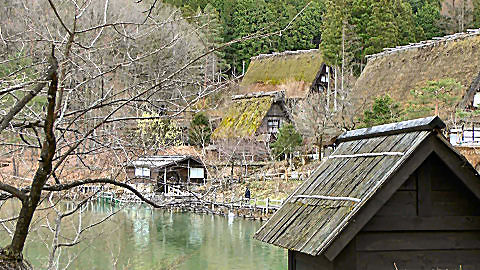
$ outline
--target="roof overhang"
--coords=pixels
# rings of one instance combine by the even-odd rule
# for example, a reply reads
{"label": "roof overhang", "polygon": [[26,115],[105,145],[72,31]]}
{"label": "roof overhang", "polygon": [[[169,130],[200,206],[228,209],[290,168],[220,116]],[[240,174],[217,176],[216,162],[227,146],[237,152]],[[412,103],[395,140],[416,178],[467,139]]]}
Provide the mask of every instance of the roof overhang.
{"label": "roof overhang", "polygon": [[317,255],[323,254],[328,260],[333,261],[347,245],[385,204],[392,196],[407,180],[411,174],[415,172],[432,153],[435,153],[448,167],[471,191],[480,200],[480,179],[478,173],[466,159],[466,158],[450,145],[448,141],[440,134],[436,132],[432,132],[410,155],[385,182],[385,183],[363,206],[348,223],[341,227],[337,228],[336,234],[332,240],[324,245]]}

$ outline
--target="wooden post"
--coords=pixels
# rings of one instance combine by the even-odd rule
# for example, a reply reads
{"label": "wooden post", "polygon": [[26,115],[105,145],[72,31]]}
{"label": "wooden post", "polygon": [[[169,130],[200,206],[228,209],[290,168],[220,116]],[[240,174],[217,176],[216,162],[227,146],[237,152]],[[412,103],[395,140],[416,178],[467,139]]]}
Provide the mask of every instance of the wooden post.
{"label": "wooden post", "polygon": [[187,173],[187,191],[190,184],[190,159],[188,159],[187,164],[187,170],[188,168]]}
{"label": "wooden post", "polygon": [[16,161],[14,157],[12,157],[12,164],[13,172],[13,176],[16,176],[14,177],[18,176],[18,172],[16,164]]}
{"label": "wooden post", "polygon": [[164,192],[166,195],[167,191],[167,175],[166,166],[164,169]]}
{"label": "wooden post", "polygon": [[474,124],[472,121],[472,143],[475,142],[475,133]]}
{"label": "wooden post", "polygon": [[269,198],[267,198],[266,201],[266,214],[270,213],[269,212]]}
{"label": "wooden post", "polygon": [[231,180],[230,184],[234,183],[233,182],[234,170],[234,165],[235,161],[232,157],[231,172]]}
{"label": "wooden post", "polygon": [[327,65],[326,67],[327,75],[327,84],[326,105],[326,111],[329,111],[330,101],[331,86],[330,83],[330,69]]}

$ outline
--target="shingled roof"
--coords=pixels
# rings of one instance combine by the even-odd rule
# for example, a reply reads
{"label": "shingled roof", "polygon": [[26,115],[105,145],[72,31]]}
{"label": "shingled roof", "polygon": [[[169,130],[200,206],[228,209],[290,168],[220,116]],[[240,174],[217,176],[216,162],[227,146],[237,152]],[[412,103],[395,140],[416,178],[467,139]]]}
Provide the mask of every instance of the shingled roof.
{"label": "shingled roof", "polygon": [[243,93],[249,93],[262,91],[264,92],[284,90],[287,98],[303,98],[307,95],[323,66],[323,60],[321,53],[317,48],[310,50],[288,51],[279,53],[263,54],[252,58],[247,71],[240,85],[240,91]]}
{"label": "shingled roof", "polygon": [[[418,43],[384,49],[381,53],[367,56],[368,62],[361,75],[356,82],[351,97],[358,112],[362,113],[373,101],[376,97],[388,94],[396,101],[405,106],[415,98],[411,93],[412,89],[425,86],[428,81],[437,81],[441,79],[452,79],[461,84],[465,91],[459,94],[459,108],[465,107],[472,103],[475,92],[480,90],[480,30],[477,29],[462,33],[436,38]],[[455,108],[440,108],[440,116],[445,119],[455,113]]]}
{"label": "shingled roof", "polygon": [[[453,148],[438,130],[444,128],[445,124],[437,117],[429,117],[346,132],[337,139],[338,147],[296,191],[288,197],[285,203],[255,235],[255,239],[281,247],[315,256],[324,253],[331,261],[376,212],[422,163],[428,156],[434,152],[457,173],[464,183],[480,198],[480,180],[477,173],[464,157]],[[335,243],[341,246],[332,247]]]}

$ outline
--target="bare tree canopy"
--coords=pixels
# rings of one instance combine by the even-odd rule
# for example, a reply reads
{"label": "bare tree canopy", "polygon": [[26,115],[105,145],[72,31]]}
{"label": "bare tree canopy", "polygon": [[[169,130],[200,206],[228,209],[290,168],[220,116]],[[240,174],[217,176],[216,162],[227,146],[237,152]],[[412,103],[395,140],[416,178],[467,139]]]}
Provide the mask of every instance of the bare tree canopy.
{"label": "bare tree canopy", "polygon": [[[1,250],[1,259],[19,263],[15,267],[28,268],[23,262],[22,253],[33,215],[42,199],[42,192],[57,193],[86,184],[109,184],[125,188],[153,206],[159,206],[145,197],[128,183],[121,182],[118,176],[122,174],[122,165],[132,156],[130,151],[138,142],[135,131],[137,120],[152,119],[168,119],[181,114],[191,105],[219,88],[213,84],[203,85],[203,68],[200,59],[207,51],[200,39],[198,27],[194,27],[184,20],[178,11],[160,3],[155,6],[128,0],[112,1],[65,1],[30,1],[17,0],[8,2],[0,8],[0,62],[0,143],[3,158],[11,158],[16,164],[13,174],[3,172],[0,184],[1,200],[16,198],[22,202],[11,244]],[[103,170],[96,169],[101,162],[100,156],[109,161]],[[81,163],[81,169],[71,170],[74,163]]]}

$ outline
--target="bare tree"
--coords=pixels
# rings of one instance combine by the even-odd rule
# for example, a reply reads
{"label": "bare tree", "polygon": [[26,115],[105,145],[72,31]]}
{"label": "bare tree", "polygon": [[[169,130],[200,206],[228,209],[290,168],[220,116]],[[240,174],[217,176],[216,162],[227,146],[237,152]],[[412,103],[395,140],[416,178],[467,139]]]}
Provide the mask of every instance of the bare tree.
{"label": "bare tree", "polygon": [[[96,184],[114,185],[130,191],[145,202],[155,207],[163,206],[145,197],[128,183],[121,181],[123,170],[122,164],[135,155],[130,149],[137,149],[134,138],[137,120],[171,119],[185,112],[194,104],[203,98],[222,89],[222,81],[205,86],[203,78],[202,57],[230,44],[245,40],[279,34],[290,26],[273,33],[265,31],[223,44],[219,47],[206,49],[199,40],[196,28],[188,24],[177,11],[156,1],[145,2],[128,0],[103,1],[79,0],[11,0],[0,7],[0,64],[0,146],[4,157],[15,157],[17,170],[13,173],[0,170],[0,201],[16,198],[22,202],[18,216],[11,218],[16,221],[11,243],[0,250],[0,269],[28,269],[29,265],[24,262],[22,254],[34,214],[45,197],[42,192],[52,192],[61,197],[61,193],[83,185]],[[58,213],[56,224],[61,224],[62,218],[69,213]],[[56,252],[50,261],[53,268]]]}
{"label": "bare tree", "polygon": [[[79,180],[69,179],[68,165],[72,158],[78,158],[86,171],[95,174],[91,169],[97,164],[92,156],[106,153],[121,164],[128,158],[128,135],[130,123],[143,118],[145,112],[157,112],[156,118],[168,118],[180,113],[193,103],[217,89],[200,87],[196,83],[203,72],[197,62],[204,50],[194,33],[196,29],[189,26],[176,10],[157,4],[156,8],[151,10],[147,21],[143,23],[142,12],[146,7],[131,1],[36,1],[26,2],[18,0],[9,2],[1,11],[0,17],[3,21],[0,50],[5,68],[1,72],[0,78],[2,110],[0,116],[1,147],[10,155],[20,153],[29,148],[40,152],[36,171],[23,171],[22,182],[17,178],[7,184],[7,180],[0,182],[2,199],[17,198],[22,202],[10,245],[1,250],[1,259],[11,263],[10,268],[29,268],[23,262],[22,253],[33,216],[42,198],[42,191],[58,192],[87,184],[109,184],[126,188],[151,205],[160,206],[146,198],[127,183],[118,181],[118,171],[109,177]],[[60,226],[62,218],[74,213],[58,213],[56,226]],[[50,260],[50,269],[54,266],[55,251]],[[52,230],[58,233],[60,228]]]}

